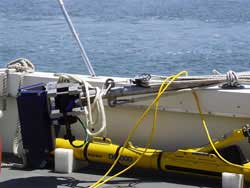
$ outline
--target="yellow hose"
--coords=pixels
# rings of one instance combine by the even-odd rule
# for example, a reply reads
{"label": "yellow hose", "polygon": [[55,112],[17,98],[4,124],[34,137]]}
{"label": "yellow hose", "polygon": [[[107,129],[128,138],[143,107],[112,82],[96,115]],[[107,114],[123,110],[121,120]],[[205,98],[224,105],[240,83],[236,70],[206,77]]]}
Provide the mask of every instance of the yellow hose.
{"label": "yellow hose", "polygon": [[[104,184],[109,181],[125,172],[133,167],[143,156],[145,154],[152,143],[153,139],[155,133],[157,116],[159,99],[168,88],[173,82],[175,80],[179,77],[184,74],[186,75],[188,74],[187,71],[182,71],[177,74],[173,76],[171,76],[165,79],[161,85],[157,95],[155,99],[153,101],[144,112],[137,122],[135,124],[129,134],[125,142],[124,143],[122,148],[118,155],[118,156],[110,168],[105,174],[104,176],[100,178],[97,182],[91,185],[91,188],[96,188]],[[146,116],[153,106],[154,104],[155,106],[155,110],[153,124],[151,132],[150,137],[144,150],[141,154],[136,160],[136,161],[123,170],[116,174],[104,180],[106,176],[110,173],[119,160],[119,159],[122,154],[124,149],[127,145],[132,136],[136,130],[141,124],[141,123],[145,118]],[[165,83],[170,79],[171,79],[167,84]]]}
{"label": "yellow hose", "polygon": [[197,94],[193,89],[193,94],[197,107],[202,123],[206,133],[208,139],[210,144],[212,147],[217,156],[223,161],[227,164],[228,164],[235,167],[242,168],[244,169],[245,167],[242,165],[240,165],[232,163],[224,158],[224,157],[220,155],[220,154],[216,148],[210,135],[204,115],[202,111],[199,99]]}

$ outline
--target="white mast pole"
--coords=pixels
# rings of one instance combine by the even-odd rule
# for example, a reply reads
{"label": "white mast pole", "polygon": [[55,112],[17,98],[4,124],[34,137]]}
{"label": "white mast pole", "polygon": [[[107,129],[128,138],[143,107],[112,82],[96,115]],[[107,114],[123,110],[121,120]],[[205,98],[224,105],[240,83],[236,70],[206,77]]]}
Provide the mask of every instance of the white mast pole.
{"label": "white mast pole", "polygon": [[90,62],[88,58],[85,50],[74,27],[69,15],[67,12],[66,8],[65,8],[63,0],[58,0],[59,3],[65,18],[73,35],[76,40],[79,47],[80,48],[81,56],[91,76],[95,77],[96,75]]}

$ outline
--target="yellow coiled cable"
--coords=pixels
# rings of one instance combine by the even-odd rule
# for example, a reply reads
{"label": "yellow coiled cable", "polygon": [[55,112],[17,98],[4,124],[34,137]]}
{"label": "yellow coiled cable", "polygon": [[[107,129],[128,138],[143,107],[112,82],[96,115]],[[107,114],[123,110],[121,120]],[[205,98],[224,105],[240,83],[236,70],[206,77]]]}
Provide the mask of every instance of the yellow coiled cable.
{"label": "yellow coiled cable", "polygon": [[[125,172],[133,167],[143,156],[145,154],[152,143],[155,132],[156,127],[156,123],[158,108],[159,99],[172,83],[179,77],[184,74],[186,75],[188,74],[187,71],[182,71],[177,74],[173,76],[167,77],[163,82],[160,87],[160,88],[156,97],[153,101],[144,112],[137,122],[135,124],[129,134],[125,142],[124,143],[122,148],[118,155],[118,156],[110,168],[105,174],[102,178],[101,178],[95,183],[91,185],[91,188],[96,188],[104,184],[109,181]],[[123,170],[116,174],[104,180],[106,176],[110,173],[117,163],[118,163],[119,159],[132,136],[136,130],[140,125],[154,105],[155,105],[155,111],[154,116],[153,125],[150,137],[144,150],[141,154],[136,160],[136,161]],[[165,83],[168,81],[169,81],[167,84]],[[170,78],[170,82],[169,80]]]}

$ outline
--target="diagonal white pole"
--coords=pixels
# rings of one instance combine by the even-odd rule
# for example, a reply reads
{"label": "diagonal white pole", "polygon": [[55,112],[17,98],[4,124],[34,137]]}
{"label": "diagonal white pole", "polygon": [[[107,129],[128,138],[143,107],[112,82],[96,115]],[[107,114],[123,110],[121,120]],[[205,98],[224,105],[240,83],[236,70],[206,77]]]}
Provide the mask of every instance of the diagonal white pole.
{"label": "diagonal white pole", "polygon": [[95,77],[96,75],[90,62],[88,58],[85,50],[74,27],[69,15],[67,12],[66,8],[65,8],[63,0],[58,0],[59,3],[65,18],[73,35],[75,38],[80,49],[81,55],[82,58],[87,67],[88,71],[89,71],[90,75]]}

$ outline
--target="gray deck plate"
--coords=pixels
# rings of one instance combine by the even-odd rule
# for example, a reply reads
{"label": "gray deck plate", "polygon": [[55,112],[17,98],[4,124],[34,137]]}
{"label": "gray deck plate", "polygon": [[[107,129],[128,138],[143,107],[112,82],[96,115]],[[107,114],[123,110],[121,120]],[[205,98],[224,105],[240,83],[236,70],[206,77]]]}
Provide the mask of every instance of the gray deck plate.
{"label": "gray deck plate", "polygon": [[[104,174],[109,166],[105,165],[95,164],[90,164],[89,166],[77,172],[78,173],[64,174],[56,173],[51,170],[46,169],[40,170],[20,170],[8,168],[2,168],[0,178],[0,188],[10,188],[14,187],[23,188],[58,188],[87,187],[93,183]],[[134,169],[122,176],[117,178],[102,186],[106,188],[125,188],[129,187],[136,188],[149,188],[153,187],[158,188],[162,187],[173,188],[189,188],[206,187],[210,188],[221,187],[221,180],[212,178],[176,174],[154,171],[138,169]],[[117,172],[120,169],[116,169]]]}

